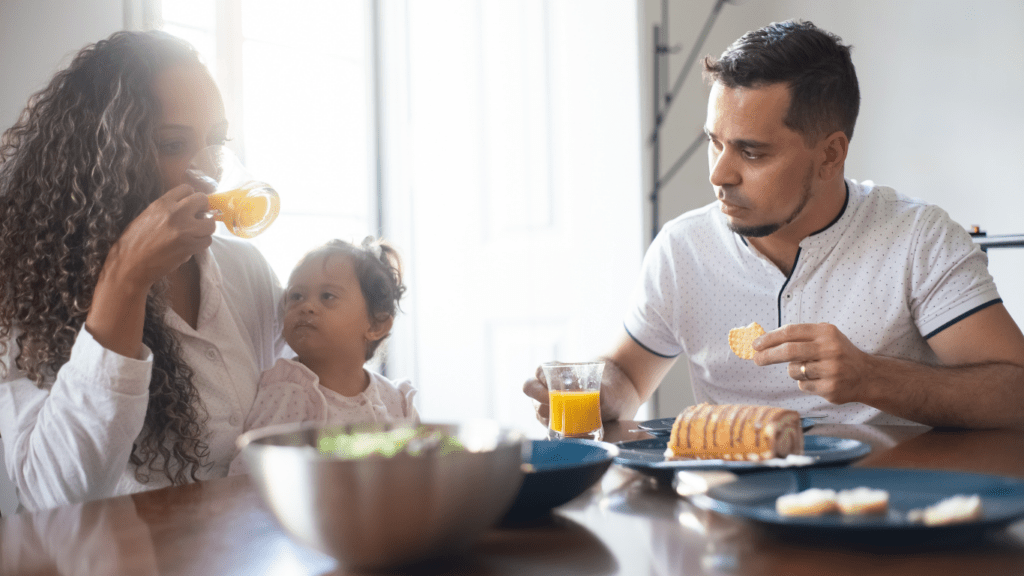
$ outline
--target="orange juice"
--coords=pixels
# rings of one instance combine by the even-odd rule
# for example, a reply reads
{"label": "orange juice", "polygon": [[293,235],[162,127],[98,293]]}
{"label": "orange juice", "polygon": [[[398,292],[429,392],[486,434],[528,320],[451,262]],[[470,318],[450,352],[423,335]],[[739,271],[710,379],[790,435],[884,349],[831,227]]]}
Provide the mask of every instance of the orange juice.
{"label": "orange juice", "polygon": [[210,209],[220,211],[214,218],[225,223],[230,231],[239,236],[249,238],[259,234],[278,216],[279,202],[276,195],[270,187],[264,183],[251,181],[239,188],[227,191],[215,193],[208,196]]}
{"label": "orange juice", "polygon": [[550,408],[550,429],[568,436],[576,436],[588,434],[602,427],[599,390],[581,391],[571,391],[549,390]]}

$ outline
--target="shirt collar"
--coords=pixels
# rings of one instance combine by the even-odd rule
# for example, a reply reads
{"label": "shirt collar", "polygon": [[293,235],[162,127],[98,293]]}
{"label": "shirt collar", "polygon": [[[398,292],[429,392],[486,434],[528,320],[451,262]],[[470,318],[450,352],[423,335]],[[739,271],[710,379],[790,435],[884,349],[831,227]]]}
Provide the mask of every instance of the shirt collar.
{"label": "shirt collar", "polygon": [[799,243],[801,248],[814,249],[829,247],[835,245],[849,226],[857,207],[863,198],[855,184],[851,185],[850,180],[844,180],[846,194],[843,206],[838,214],[831,222],[821,229],[809,235]]}
{"label": "shirt collar", "polygon": [[[200,307],[198,317],[198,324],[200,328],[214,320],[219,310],[223,299],[222,290],[223,280],[220,269],[212,255],[211,249],[208,248],[194,255],[199,272],[200,296]],[[192,329],[185,321],[172,310],[168,308],[165,315],[165,319],[170,327],[184,333],[195,335],[197,331]]]}
{"label": "shirt collar", "polygon": [[[854,211],[853,207],[860,202],[862,195],[851,195],[851,184],[849,180],[844,179],[845,191],[846,193],[843,206],[838,214],[831,222],[821,229],[812,233],[799,243],[801,247],[818,247],[836,243],[850,222],[848,215]],[[745,237],[735,232],[731,232],[741,241],[744,246],[758,254],[760,253],[751,246]],[[854,185],[854,191],[858,190]],[[721,219],[725,219],[723,214]]]}
{"label": "shirt collar", "polygon": [[212,255],[211,248],[196,254],[200,272],[200,289],[201,293],[199,321],[200,325],[211,322],[218,312],[223,300],[223,278],[219,267]]}

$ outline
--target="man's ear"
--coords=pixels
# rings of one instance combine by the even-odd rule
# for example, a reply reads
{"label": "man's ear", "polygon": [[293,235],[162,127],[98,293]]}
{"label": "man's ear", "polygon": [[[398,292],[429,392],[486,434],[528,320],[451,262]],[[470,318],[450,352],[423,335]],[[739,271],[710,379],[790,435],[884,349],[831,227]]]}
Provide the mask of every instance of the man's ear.
{"label": "man's ear", "polygon": [[374,321],[366,333],[366,337],[368,341],[372,342],[380,340],[384,338],[389,334],[394,322],[394,317],[386,314],[382,314]]}
{"label": "man's ear", "polygon": [[831,180],[842,173],[847,155],[849,143],[849,140],[844,131],[836,131],[825,138],[822,153],[823,158],[822,163],[819,168],[819,177],[824,180]]}

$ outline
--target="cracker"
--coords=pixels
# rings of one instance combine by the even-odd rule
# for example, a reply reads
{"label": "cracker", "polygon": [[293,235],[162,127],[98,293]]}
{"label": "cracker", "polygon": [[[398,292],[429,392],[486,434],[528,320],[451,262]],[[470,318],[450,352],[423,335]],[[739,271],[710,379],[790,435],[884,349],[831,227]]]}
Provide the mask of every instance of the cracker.
{"label": "cracker", "polygon": [[983,517],[984,513],[979,495],[975,494],[970,496],[958,495],[943,500],[924,509],[916,509],[908,511],[907,519],[912,522],[922,522],[929,526],[939,526],[974,521]]}
{"label": "cracker", "polygon": [[835,500],[841,513],[845,515],[859,515],[884,514],[888,511],[889,493],[884,490],[865,487],[860,487],[852,489],[839,491]]}
{"label": "cracker", "polygon": [[758,337],[765,334],[765,330],[756,322],[754,322],[745,327],[731,329],[729,333],[729,344],[731,349],[738,357],[748,360],[753,359],[754,353],[752,346],[752,342]]}
{"label": "cracker", "polygon": [[817,516],[832,513],[837,510],[836,498],[837,494],[834,490],[810,488],[802,492],[785,494],[776,499],[776,512],[783,516]]}

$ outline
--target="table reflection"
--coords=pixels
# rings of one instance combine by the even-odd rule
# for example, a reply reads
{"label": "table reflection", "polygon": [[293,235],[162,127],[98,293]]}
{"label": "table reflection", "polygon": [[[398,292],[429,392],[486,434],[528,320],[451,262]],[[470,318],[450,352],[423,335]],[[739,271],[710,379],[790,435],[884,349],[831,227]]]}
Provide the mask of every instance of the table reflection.
{"label": "table reflection", "polygon": [[[419,563],[387,572],[392,575],[414,574],[418,576],[437,576],[455,574],[472,574],[492,576],[518,576],[524,574],[544,574],[548,576],[576,576],[582,574],[597,576],[620,573],[621,569],[613,554],[597,535],[574,520],[555,514],[523,524],[503,525],[486,533],[466,553]],[[369,576],[373,573],[339,569],[327,576]]]}
{"label": "table reflection", "polygon": [[[952,545],[929,542],[856,542],[836,532],[797,536],[771,526],[698,509],[668,485],[629,468],[613,465],[597,484],[544,520],[489,530],[465,554],[393,572],[397,574],[567,575],[588,574],[723,576],[741,575],[847,575],[1024,574],[1024,521],[974,542]],[[280,528],[246,475],[226,478],[0,519],[0,574],[65,575],[243,575],[350,576],[357,573],[340,568],[333,559],[295,544]],[[810,432],[871,443],[873,451],[853,467],[943,469],[1024,478],[1024,432],[1003,430],[973,431],[887,426],[872,427],[824,424]],[[630,423],[615,423],[606,430],[613,441],[646,438]]]}
{"label": "table reflection", "polygon": [[818,575],[826,565],[831,576],[874,574],[927,575],[947,573],[950,566],[972,565],[974,574],[1024,573],[1024,521],[980,539],[935,541],[924,537],[890,542],[867,538],[852,540],[839,533],[826,533],[796,537],[790,532],[697,508],[662,485],[640,481],[632,489],[620,491],[609,505],[618,514],[632,515],[646,520],[646,534],[650,542],[650,573],[660,575],[712,576],[763,575]]}
{"label": "table reflection", "polygon": [[[793,538],[792,534],[753,522],[700,509],[676,494],[671,486],[638,473],[629,476],[622,474],[620,468],[617,480],[605,481],[600,506],[613,513],[642,519],[646,525],[643,535],[649,540],[650,573],[661,575],[698,575],[707,576],[820,574],[822,567],[828,566],[832,575],[861,574],[944,574],[950,566],[961,566],[968,562],[978,567],[977,573],[1005,573],[1007,566],[1019,567],[1024,574],[1021,560],[1024,549],[1024,521],[979,541],[931,542],[926,539],[893,542],[851,541],[840,534],[821,534],[815,539]],[[824,424],[814,427],[812,434],[856,439],[871,445],[874,459],[866,458],[856,464],[887,465],[894,448],[901,445],[918,446],[923,454],[936,451],[935,443],[945,445],[948,452],[951,439],[961,438],[957,432],[931,431],[926,427],[884,427]],[[993,432],[971,432],[972,436],[992,436],[994,445],[1015,445],[1019,433]],[[966,448],[960,458],[965,461],[974,460]],[[1013,443],[1002,436],[1012,437]]]}
{"label": "table reflection", "polygon": [[807,434],[846,438],[860,441],[872,447],[872,453],[877,454],[888,450],[894,447],[900,442],[909,437],[927,432],[931,428],[924,426],[879,426],[818,423],[809,430]]}
{"label": "table reflection", "polygon": [[744,525],[742,521],[701,510],[693,506],[684,498],[678,496],[668,484],[641,476],[605,495],[603,505],[612,513],[635,517],[643,522],[649,543],[650,573],[654,575],[696,575],[719,576],[739,574],[740,557],[749,546],[743,539]]}
{"label": "table reflection", "polygon": [[148,527],[139,517],[132,498],[117,498],[102,503],[80,503],[31,514],[23,513],[5,519],[0,527],[3,547],[0,556],[0,574],[42,574],[54,571],[65,576],[118,576],[126,574],[159,575],[153,541]]}

